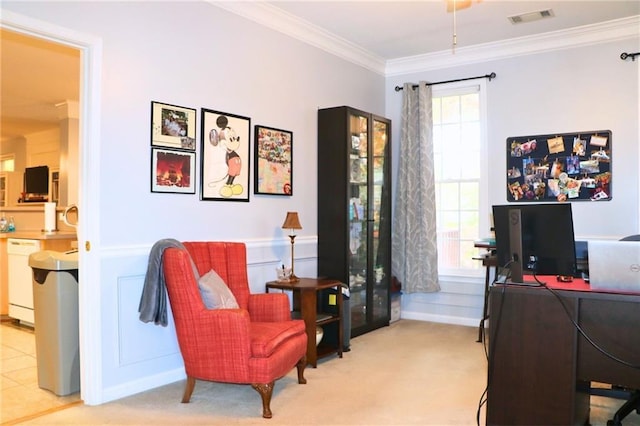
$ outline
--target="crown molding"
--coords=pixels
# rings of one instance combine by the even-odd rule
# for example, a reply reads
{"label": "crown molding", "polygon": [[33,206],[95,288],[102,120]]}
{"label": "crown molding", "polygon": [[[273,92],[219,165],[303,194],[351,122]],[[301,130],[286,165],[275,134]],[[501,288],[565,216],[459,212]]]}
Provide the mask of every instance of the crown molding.
{"label": "crown molding", "polygon": [[323,50],[329,53],[373,71],[384,76],[386,63],[384,59],[357,45],[307,21],[299,18],[281,9],[260,1],[224,1],[206,0],[211,4],[248,19]]}
{"label": "crown molding", "polygon": [[455,54],[451,51],[444,51],[389,60],[385,72],[385,77],[394,76],[464,65],[484,62],[584,46],[640,37],[640,15],[562,30],[549,32],[530,36],[508,39],[495,42],[475,45],[456,49]]}
{"label": "crown molding", "polygon": [[347,40],[337,36],[309,22],[262,1],[227,1],[205,0],[211,4],[302,41],[355,64],[387,77],[484,62],[601,43],[640,37],[640,15],[540,34],[457,48],[454,53],[450,50],[388,60],[378,56]]}

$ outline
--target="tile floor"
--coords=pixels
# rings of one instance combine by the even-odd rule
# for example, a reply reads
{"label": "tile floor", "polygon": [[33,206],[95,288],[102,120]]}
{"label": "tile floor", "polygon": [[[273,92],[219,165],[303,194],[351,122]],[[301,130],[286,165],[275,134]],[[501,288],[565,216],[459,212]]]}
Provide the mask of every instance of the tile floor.
{"label": "tile floor", "polygon": [[10,322],[4,321],[0,324],[0,413],[0,425],[7,425],[16,424],[23,420],[28,419],[46,412],[51,412],[80,402],[80,392],[68,396],[60,397],[49,391],[38,388],[36,353],[35,333],[33,329]]}

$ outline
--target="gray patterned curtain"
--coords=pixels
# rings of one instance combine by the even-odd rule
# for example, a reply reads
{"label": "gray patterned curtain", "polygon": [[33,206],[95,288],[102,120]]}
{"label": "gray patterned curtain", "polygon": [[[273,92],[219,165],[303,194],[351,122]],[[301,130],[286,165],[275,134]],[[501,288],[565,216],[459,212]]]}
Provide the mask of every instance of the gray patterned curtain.
{"label": "gray patterned curtain", "polygon": [[392,272],[400,282],[404,293],[427,292],[435,292],[441,290],[438,281],[435,194],[433,150],[432,105],[432,89],[424,82],[420,82],[415,90],[410,83],[405,83],[403,89],[403,103],[400,148],[396,189],[396,202],[393,222],[392,249]]}

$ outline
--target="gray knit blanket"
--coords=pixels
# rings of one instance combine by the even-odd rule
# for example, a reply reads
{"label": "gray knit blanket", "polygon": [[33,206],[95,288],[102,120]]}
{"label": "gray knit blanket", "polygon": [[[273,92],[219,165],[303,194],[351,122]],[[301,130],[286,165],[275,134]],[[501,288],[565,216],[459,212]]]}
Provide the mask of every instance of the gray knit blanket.
{"label": "gray knit blanket", "polygon": [[[168,322],[167,305],[167,295],[166,286],[163,268],[163,258],[164,250],[168,248],[177,248],[187,251],[181,242],[174,239],[167,238],[157,241],[152,247],[149,256],[147,271],[145,277],[144,285],[139,306],[139,319],[143,322],[147,323],[152,321],[157,325],[167,326]],[[199,279],[199,274],[192,258],[191,263],[196,280]]]}

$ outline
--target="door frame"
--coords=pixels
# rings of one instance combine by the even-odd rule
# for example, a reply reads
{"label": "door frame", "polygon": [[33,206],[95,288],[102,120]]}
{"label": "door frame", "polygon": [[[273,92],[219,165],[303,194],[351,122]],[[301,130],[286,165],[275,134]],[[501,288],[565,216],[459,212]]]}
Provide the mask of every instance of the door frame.
{"label": "door frame", "polygon": [[100,141],[101,76],[102,58],[102,39],[91,35],[82,33],[23,15],[3,10],[0,19],[0,27],[25,35],[46,40],[74,48],[80,50],[80,77],[78,167],[79,184],[78,189],[78,204],[79,212],[77,234],[79,249],[79,338],[81,389],[81,397],[85,404],[94,405],[102,403],[102,320],[100,298],[95,296],[101,294],[99,212],[100,201],[100,169],[99,153]]}

